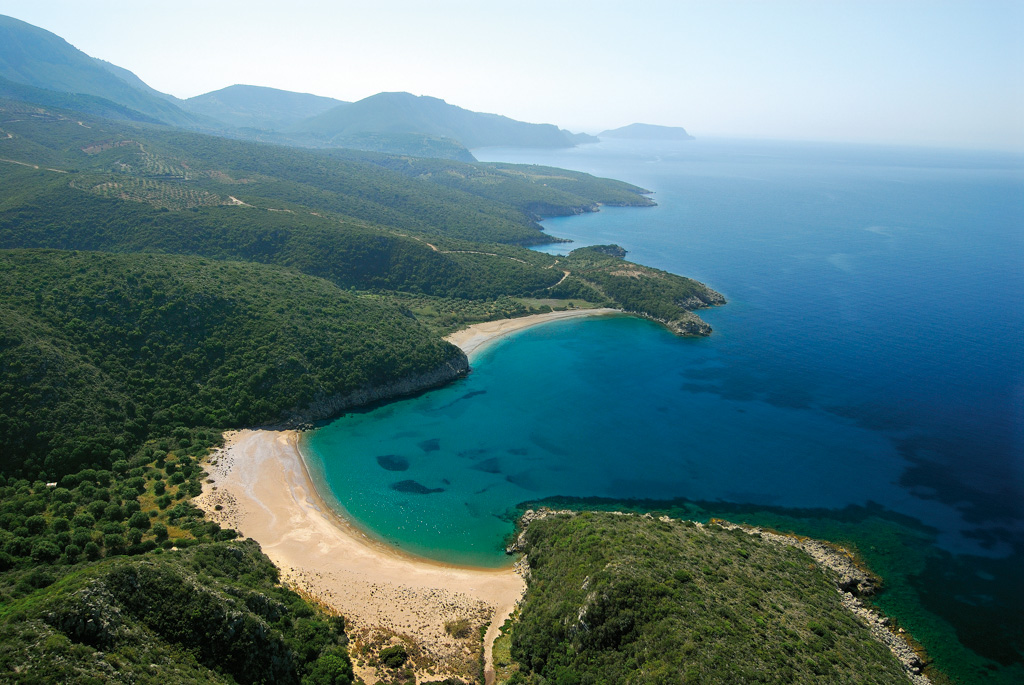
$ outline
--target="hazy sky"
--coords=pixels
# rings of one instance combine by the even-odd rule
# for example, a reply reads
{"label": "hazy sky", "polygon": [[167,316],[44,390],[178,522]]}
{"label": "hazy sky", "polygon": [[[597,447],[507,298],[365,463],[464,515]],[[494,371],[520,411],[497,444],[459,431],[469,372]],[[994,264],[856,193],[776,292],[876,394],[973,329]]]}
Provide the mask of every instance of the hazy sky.
{"label": "hazy sky", "polygon": [[384,90],[437,96],[461,107],[592,132],[638,121],[686,127],[694,135],[838,140],[1024,149],[1024,0],[751,1],[457,0],[292,1],[0,0],[0,12],[52,31],[85,52],[131,70],[154,88],[184,98],[240,82],[312,93],[353,101]]}

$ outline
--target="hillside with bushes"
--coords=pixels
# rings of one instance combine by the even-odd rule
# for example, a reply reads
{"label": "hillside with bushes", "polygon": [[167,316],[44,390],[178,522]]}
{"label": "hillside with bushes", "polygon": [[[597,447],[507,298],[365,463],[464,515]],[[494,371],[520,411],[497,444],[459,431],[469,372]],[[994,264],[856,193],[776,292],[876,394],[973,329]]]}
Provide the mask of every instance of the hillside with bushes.
{"label": "hillside with bushes", "polygon": [[812,683],[829,682],[886,684],[908,682],[901,665],[842,604],[832,578],[801,550],[777,545],[741,530],[684,521],[612,513],[584,512],[575,515],[559,514],[531,522],[523,535],[522,548],[528,557],[528,587],[518,619],[506,625],[506,634],[494,649],[503,656],[502,681],[510,684],[571,683]]}

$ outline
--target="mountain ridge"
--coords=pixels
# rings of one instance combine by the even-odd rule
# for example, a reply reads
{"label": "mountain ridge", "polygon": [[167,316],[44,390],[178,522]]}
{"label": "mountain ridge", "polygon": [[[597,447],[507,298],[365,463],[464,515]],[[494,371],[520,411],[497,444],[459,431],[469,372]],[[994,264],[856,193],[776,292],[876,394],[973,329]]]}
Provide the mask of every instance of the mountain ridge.
{"label": "mountain ridge", "polygon": [[0,80],[0,95],[47,106],[74,109],[116,119],[158,123],[233,138],[276,143],[296,147],[334,147],[474,162],[469,148],[495,146],[557,148],[598,141],[594,136],[576,134],[553,125],[521,122],[499,114],[478,113],[450,104],[439,98],[401,93],[381,93],[350,103],[327,97],[260,86],[238,84],[183,100],[156,90],[126,68],[87,55],[56,34],[11,17],[0,15]]}
{"label": "mountain ridge", "polygon": [[468,148],[491,146],[571,147],[581,143],[596,142],[596,138],[583,134],[575,134],[550,124],[534,124],[518,121],[502,115],[474,112],[448,103],[442,99],[429,96],[418,96],[403,92],[382,92],[350,104],[332,109],[295,126],[291,132],[310,135],[329,141],[343,140],[349,136],[368,133],[390,134],[419,133],[453,139]]}
{"label": "mountain ridge", "polygon": [[141,81],[133,74],[115,65],[107,65],[79,50],[57,35],[11,17],[0,15],[0,76],[14,83],[56,92],[99,97],[129,108],[141,114],[166,124],[190,128],[207,128],[209,122],[181,109],[173,102],[156,96],[128,81]]}

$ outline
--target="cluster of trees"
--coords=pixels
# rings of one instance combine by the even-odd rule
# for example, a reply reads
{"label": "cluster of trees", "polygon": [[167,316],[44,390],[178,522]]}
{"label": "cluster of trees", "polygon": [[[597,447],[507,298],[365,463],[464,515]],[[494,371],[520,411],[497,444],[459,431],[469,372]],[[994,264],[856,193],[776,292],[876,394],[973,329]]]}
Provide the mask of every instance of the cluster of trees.
{"label": "cluster of trees", "polygon": [[0,585],[4,601],[20,597],[53,582],[64,567],[120,554],[139,555],[155,550],[189,546],[197,541],[233,540],[235,533],[203,519],[202,512],[190,504],[191,498],[201,493],[203,472],[197,462],[220,442],[220,432],[180,427],[171,431],[168,437],[150,441],[128,460],[122,450],[113,450],[114,462],[106,469],[86,468],[48,483],[0,475],[0,572],[11,572]]}
{"label": "cluster of trees", "polygon": [[201,492],[204,475],[200,463],[220,441],[220,432],[179,427],[127,457],[118,450],[110,469],[82,469],[50,484],[0,476],[0,663],[0,671],[12,682],[260,683],[277,682],[310,685],[347,685],[353,678],[342,617],[325,614],[279,584],[279,572],[252,541],[233,542],[237,533],[206,520],[190,500]]}
{"label": "cluster of trees", "polygon": [[526,531],[526,550],[531,572],[520,618],[511,628],[511,655],[518,666],[509,683],[651,683],[674,682],[726,683],[745,682],[804,683],[829,682],[889,683],[906,681],[899,663],[843,606],[831,580],[801,551],[777,546],[741,531],[730,531],[714,525],[698,528],[694,523],[630,515],[591,512],[554,516],[532,523]]}

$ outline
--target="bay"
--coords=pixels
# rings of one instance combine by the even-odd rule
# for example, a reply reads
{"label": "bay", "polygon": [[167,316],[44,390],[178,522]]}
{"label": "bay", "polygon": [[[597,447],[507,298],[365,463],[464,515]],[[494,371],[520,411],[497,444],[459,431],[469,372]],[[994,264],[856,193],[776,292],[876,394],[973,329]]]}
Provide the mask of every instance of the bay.
{"label": "bay", "polygon": [[1021,674],[1020,575],[1024,548],[1024,169],[1020,156],[987,153],[698,139],[685,143],[608,142],[560,151],[483,150],[477,158],[561,166],[625,180],[655,191],[656,208],[617,208],[544,222],[547,232],[576,241],[544,248],[557,253],[585,244],[618,243],[635,261],[696,278],[725,294],[730,304],[701,314],[716,329],[709,339],[681,341],[650,322],[622,317],[560,322],[525,331],[475,357],[471,377],[440,390],[345,417],[313,433],[304,444],[314,477],[360,525],[389,542],[419,554],[457,563],[499,565],[513,506],[554,497],[592,498],[585,503],[717,515],[850,541],[888,581],[880,603],[923,640],[945,670],[966,681],[1012,679]]}

